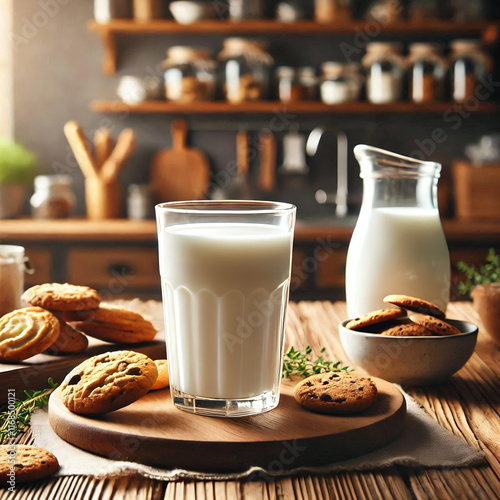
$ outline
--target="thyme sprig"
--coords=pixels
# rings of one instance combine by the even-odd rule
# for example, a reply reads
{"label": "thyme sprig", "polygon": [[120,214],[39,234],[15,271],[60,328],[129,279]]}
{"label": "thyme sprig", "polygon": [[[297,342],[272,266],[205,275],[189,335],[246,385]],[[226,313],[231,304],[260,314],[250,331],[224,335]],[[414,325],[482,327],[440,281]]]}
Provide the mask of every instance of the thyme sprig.
{"label": "thyme sprig", "polygon": [[26,430],[30,423],[31,417],[36,408],[44,408],[48,406],[49,397],[52,392],[56,389],[58,384],[49,377],[48,382],[49,387],[43,390],[36,391],[28,390],[23,391],[26,397],[24,400],[15,399],[15,409],[11,411],[6,411],[0,412],[0,445],[6,443],[6,441],[14,439]]}
{"label": "thyme sprig", "polygon": [[295,378],[303,378],[320,373],[328,372],[353,371],[347,366],[342,366],[341,361],[330,361],[325,359],[323,354],[327,348],[321,348],[318,357],[312,360],[312,348],[308,345],[304,351],[296,350],[292,345],[284,354],[282,377],[290,379]]}

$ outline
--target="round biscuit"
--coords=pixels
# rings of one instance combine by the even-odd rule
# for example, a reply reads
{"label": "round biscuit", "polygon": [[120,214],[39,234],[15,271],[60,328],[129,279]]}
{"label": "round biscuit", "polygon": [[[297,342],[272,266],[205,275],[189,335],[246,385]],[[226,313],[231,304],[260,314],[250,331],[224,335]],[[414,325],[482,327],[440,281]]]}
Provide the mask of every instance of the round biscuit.
{"label": "round biscuit", "polygon": [[400,308],[414,312],[433,316],[437,318],[445,318],[445,313],[438,307],[434,304],[425,300],[405,295],[395,294],[386,296],[383,300],[384,302],[392,304]]}
{"label": "round biscuit", "polygon": [[28,307],[15,310],[7,314],[0,318],[0,361],[23,361],[37,354],[41,353],[51,346],[58,338],[60,330],[59,322],[57,318],[49,311],[39,307]]}
{"label": "round biscuit", "polygon": [[9,486],[11,466],[13,466],[15,483],[23,484],[46,478],[58,471],[59,465],[57,458],[49,451],[35,446],[18,444],[13,446],[7,445],[0,445],[0,486]]}
{"label": "round biscuit", "polygon": [[423,326],[413,323],[404,323],[387,329],[381,332],[381,335],[388,336],[400,336],[404,337],[413,336],[432,336],[435,334]]}
{"label": "round biscuit", "polygon": [[371,379],[341,371],[318,374],[308,377],[297,384],[294,390],[294,397],[298,403],[308,410],[319,413],[338,415],[357,413],[367,409],[373,405],[377,398],[377,388]]}
{"label": "round biscuit", "polygon": [[428,329],[437,335],[445,336],[450,335],[456,335],[462,333],[457,328],[446,321],[445,320],[436,318],[432,316],[416,313],[409,315],[411,321]]}
{"label": "round biscuit", "polygon": [[390,309],[384,309],[376,310],[354,319],[351,320],[344,326],[348,329],[354,330],[367,327],[373,325],[387,321],[403,317],[407,314],[402,309],[396,308],[392,308]]}
{"label": "round biscuit", "polygon": [[45,283],[47,284],[37,285],[30,288],[24,292],[22,299],[29,304],[51,310],[66,311],[75,311],[93,309],[99,306],[100,302],[100,298],[97,291],[87,286],[78,286],[66,283],[65,284],[55,283]]}
{"label": "round biscuit", "polygon": [[85,415],[91,415],[107,413],[124,407],[139,399],[149,391],[158,377],[158,371],[155,363],[146,355],[131,351],[114,351],[103,353],[88,359],[76,367],[65,377],[60,387],[61,400],[69,410],[75,413]]}
{"label": "round biscuit", "polygon": [[158,377],[154,384],[151,388],[150,391],[163,389],[169,386],[169,376],[167,360],[165,359],[158,359],[154,361],[157,366],[158,372]]}

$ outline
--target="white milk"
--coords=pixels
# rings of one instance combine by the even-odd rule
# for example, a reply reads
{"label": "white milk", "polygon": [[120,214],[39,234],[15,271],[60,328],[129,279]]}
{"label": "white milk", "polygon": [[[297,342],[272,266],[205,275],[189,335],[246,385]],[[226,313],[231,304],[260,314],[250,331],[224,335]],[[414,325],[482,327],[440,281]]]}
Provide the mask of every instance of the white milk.
{"label": "white milk", "polygon": [[388,294],[406,294],[427,300],[445,309],[449,299],[450,265],[448,249],[437,210],[408,207],[395,207],[393,208],[373,208],[370,213],[361,214],[354,231],[349,247],[346,266],[346,293],[348,313],[349,318],[354,318],[374,310],[389,307],[381,300]]}
{"label": "white milk", "polygon": [[166,314],[167,342],[171,385],[186,394],[210,398],[234,399],[257,396],[278,386],[280,381],[284,334],[284,315],[288,297],[292,234],[279,227],[262,224],[207,223],[170,226],[160,236],[160,270]]}

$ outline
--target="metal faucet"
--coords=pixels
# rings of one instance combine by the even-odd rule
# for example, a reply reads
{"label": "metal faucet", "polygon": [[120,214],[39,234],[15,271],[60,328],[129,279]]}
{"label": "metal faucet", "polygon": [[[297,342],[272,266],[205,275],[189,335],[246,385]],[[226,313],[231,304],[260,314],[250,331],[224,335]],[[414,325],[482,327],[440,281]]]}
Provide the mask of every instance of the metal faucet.
{"label": "metal faucet", "polygon": [[[336,217],[346,217],[348,210],[347,204],[348,190],[348,141],[345,132],[335,127],[327,126],[318,126],[312,130],[308,138],[306,146],[306,151],[309,156],[314,156],[317,152],[320,141],[324,133],[329,132],[335,133],[337,138],[337,190],[335,195],[336,213]],[[316,192],[316,200],[320,203],[325,203],[328,197],[327,193],[321,190]]]}

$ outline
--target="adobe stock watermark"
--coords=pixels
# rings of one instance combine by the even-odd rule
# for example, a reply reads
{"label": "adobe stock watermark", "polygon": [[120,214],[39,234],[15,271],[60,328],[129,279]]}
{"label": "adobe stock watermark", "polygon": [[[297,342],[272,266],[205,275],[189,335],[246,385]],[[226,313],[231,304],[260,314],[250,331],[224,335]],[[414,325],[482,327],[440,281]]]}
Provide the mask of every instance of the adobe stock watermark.
{"label": "adobe stock watermark", "polygon": [[34,12],[29,18],[25,16],[21,18],[21,26],[18,32],[11,33],[11,42],[14,53],[18,53],[21,48],[25,46],[38,35],[41,30],[48,26],[52,19],[54,19],[59,13],[62,7],[67,5],[73,0],[38,0],[38,5],[39,9]]}
{"label": "adobe stock watermark", "polygon": [[8,422],[7,428],[8,436],[8,445],[9,449],[7,453],[8,455],[8,468],[6,485],[8,485],[8,491],[15,492],[16,482],[16,473],[15,469],[16,457],[16,447],[15,442],[17,430],[16,419],[16,394],[15,389],[8,389],[7,400]]}
{"label": "adobe stock watermark", "polygon": [[408,155],[414,158],[422,160],[426,160],[436,152],[437,146],[446,142],[450,137],[450,132],[457,131],[463,124],[466,120],[470,118],[471,114],[478,110],[481,103],[489,100],[494,93],[500,86],[500,82],[494,80],[490,73],[487,77],[479,76],[474,95],[468,97],[462,102],[457,102],[452,105],[442,114],[442,121],[447,126],[434,128],[429,137],[421,139],[415,139],[414,143],[417,147]]}

